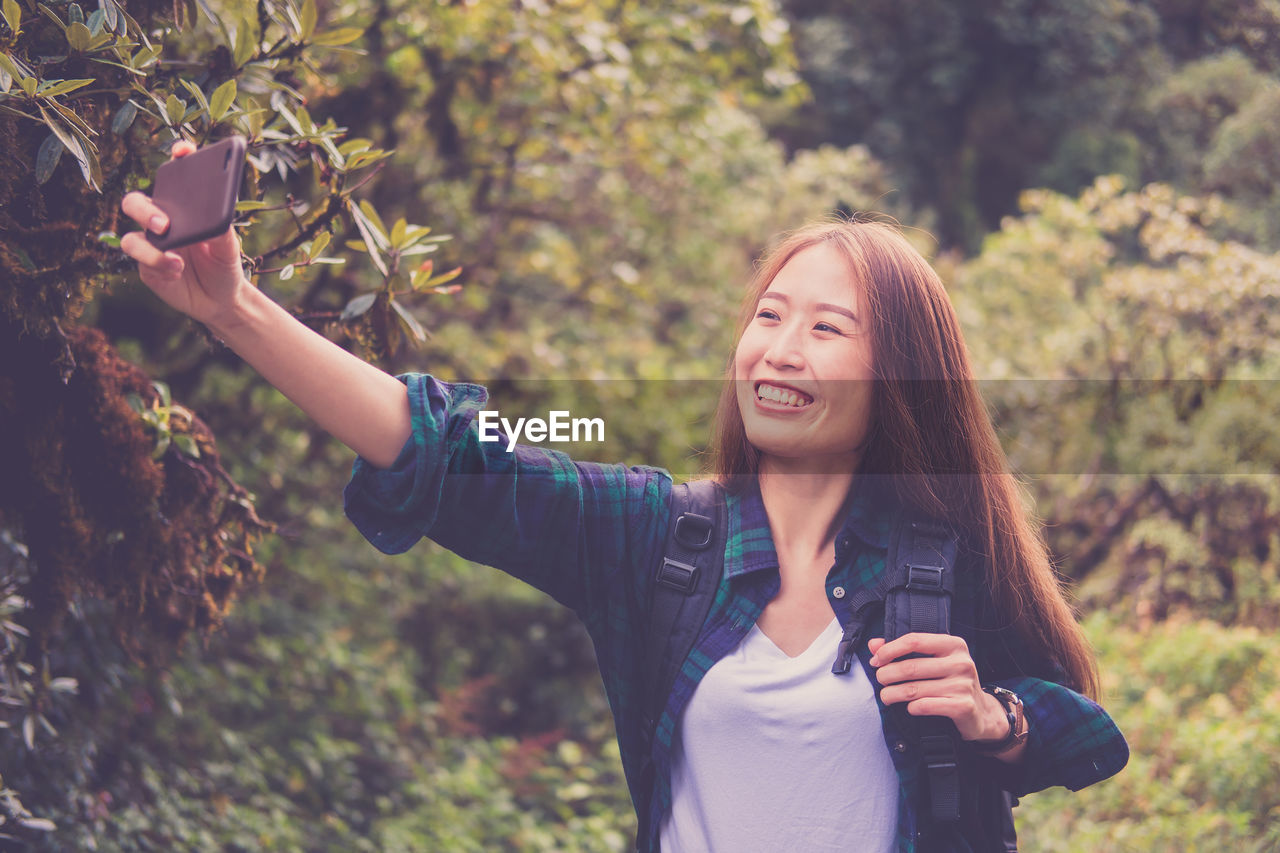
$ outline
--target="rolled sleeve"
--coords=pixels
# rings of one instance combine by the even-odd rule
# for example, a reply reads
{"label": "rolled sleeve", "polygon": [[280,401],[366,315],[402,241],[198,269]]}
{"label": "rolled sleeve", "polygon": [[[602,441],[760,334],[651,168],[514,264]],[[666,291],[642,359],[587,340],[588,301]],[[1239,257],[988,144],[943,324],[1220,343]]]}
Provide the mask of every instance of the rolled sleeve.
{"label": "rolled sleeve", "polygon": [[1031,677],[1016,677],[993,682],[998,686],[1011,690],[1022,699],[1029,726],[1026,750],[1017,765],[986,758],[987,770],[1000,780],[1001,786],[1017,797],[1059,785],[1076,791],[1114,775],[1126,765],[1129,754],[1128,745],[1118,728],[1104,709],[1083,695],[1055,682]]}
{"label": "rolled sleeve", "polygon": [[384,554],[404,553],[435,525],[438,502],[434,499],[442,492],[442,482],[455,448],[462,442],[478,412],[485,406],[488,396],[486,389],[478,385],[442,382],[428,375],[410,374],[398,377],[408,388],[413,432],[393,464],[383,470],[357,457],[350,480],[344,491],[344,508],[348,517],[365,538]]}

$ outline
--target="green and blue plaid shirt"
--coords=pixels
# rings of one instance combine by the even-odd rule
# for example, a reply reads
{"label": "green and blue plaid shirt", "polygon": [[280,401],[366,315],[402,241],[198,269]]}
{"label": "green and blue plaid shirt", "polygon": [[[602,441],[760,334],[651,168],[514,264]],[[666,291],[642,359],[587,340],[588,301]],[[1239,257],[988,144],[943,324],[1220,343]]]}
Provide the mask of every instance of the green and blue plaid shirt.
{"label": "green and blue plaid shirt", "polygon": [[[480,442],[475,419],[488,400],[484,388],[411,373],[401,379],[408,384],[414,435],[391,468],[382,471],[359,459],[344,495],[347,516],[376,548],[388,554],[403,553],[424,535],[468,559],[500,568],[546,592],[579,614],[591,635],[616,726],[623,765],[635,801],[644,802],[640,790],[643,660],[649,604],[657,566],[663,556],[670,511],[671,477],[661,469],[575,462],[560,452],[520,445],[510,454],[504,442]],[[1017,797],[1058,784],[1077,790],[1118,772],[1128,760],[1128,745],[1107,714],[1089,699],[1055,682],[1051,663],[1020,661],[1007,631],[979,632],[970,649],[984,684],[1006,687],[1022,697],[1031,730],[1023,760],[1014,767],[986,758],[982,767]],[[723,577],[705,625],[668,698],[653,743],[656,784],[649,819],[657,827],[670,809],[670,761],[680,716],[703,675],[738,644],[779,589],[778,562],[758,490],[728,498],[729,524]],[[857,590],[873,584],[883,569],[895,504],[874,488],[860,487],[836,545],[836,561],[826,580],[828,600],[843,625],[851,616],[845,601]],[[892,714],[881,705],[885,739],[900,779],[898,850],[914,852],[919,836],[917,758],[914,745],[900,734]],[[858,657],[874,685],[868,650],[862,648]]]}

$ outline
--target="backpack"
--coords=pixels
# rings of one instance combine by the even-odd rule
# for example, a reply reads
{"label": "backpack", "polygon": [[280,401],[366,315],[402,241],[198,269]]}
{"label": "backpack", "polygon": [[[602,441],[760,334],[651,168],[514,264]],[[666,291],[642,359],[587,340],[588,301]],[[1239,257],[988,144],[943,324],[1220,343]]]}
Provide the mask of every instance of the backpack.
{"label": "backpack", "polygon": [[[727,508],[722,490],[711,480],[673,485],[671,518],[664,557],[656,570],[643,672],[646,702],[642,717],[643,763],[637,800],[639,823],[637,849],[647,850],[658,828],[649,825],[653,778],[652,744],[657,724],[678,673],[704,625],[720,581],[727,533]],[[855,616],[845,628],[832,671],[838,674],[848,672],[872,618],[883,604],[886,641],[911,632],[950,633],[959,538],[951,529],[931,519],[903,511],[893,525],[884,574],[875,588],[862,590],[847,601]],[[928,796],[920,811],[922,828],[919,850],[957,849],[1013,853],[1017,851],[1012,809],[1016,801],[1009,793],[990,785],[961,785],[961,779],[974,777],[976,756],[965,749],[952,721],[942,717],[913,718],[900,707],[894,710],[900,729],[918,745]],[[973,601],[962,597],[957,603],[962,611],[971,611]],[[973,627],[973,618],[961,622]]]}

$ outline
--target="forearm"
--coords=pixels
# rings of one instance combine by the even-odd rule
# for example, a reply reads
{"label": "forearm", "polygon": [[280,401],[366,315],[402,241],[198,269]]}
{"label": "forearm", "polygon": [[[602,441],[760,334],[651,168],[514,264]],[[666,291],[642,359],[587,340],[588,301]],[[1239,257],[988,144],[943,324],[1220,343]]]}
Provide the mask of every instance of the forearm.
{"label": "forearm", "polygon": [[242,287],[233,309],[209,324],[214,333],[313,420],[361,456],[377,467],[389,467],[412,433],[407,390],[399,380],[345,350],[310,329],[254,287]]}

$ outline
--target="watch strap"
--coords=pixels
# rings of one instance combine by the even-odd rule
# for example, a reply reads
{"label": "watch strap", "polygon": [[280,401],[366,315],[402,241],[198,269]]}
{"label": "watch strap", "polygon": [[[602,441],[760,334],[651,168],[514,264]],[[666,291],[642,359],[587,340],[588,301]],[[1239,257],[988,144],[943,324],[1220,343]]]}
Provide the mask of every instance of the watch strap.
{"label": "watch strap", "polygon": [[979,740],[969,741],[970,745],[982,755],[998,755],[1011,749],[1025,741],[1028,735],[1025,720],[1023,704],[1020,698],[1013,692],[1001,687],[989,686],[982,689],[1000,702],[1006,713],[1009,724],[1009,731],[1005,737],[997,740]]}

